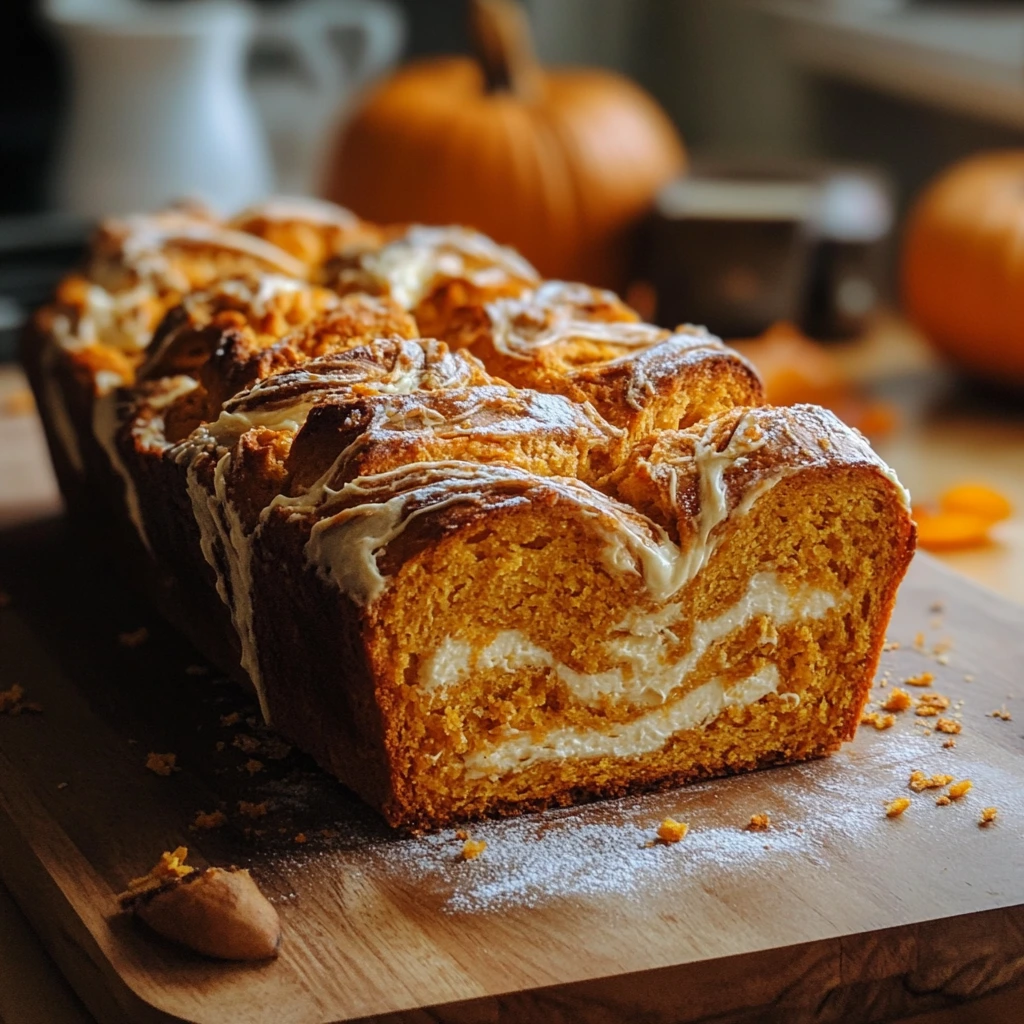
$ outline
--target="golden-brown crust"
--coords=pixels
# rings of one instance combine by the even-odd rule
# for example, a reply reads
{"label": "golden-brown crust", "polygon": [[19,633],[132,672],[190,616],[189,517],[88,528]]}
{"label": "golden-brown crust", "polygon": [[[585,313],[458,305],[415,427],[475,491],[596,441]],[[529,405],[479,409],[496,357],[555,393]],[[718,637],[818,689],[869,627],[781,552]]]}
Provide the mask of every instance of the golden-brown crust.
{"label": "golden-brown crust", "polygon": [[[612,293],[557,282],[540,285],[531,267],[487,240],[462,230],[413,228],[395,236],[330,210],[306,217],[267,207],[223,226],[207,214],[174,212],[115,224],[102,230],[84,274],[69,278],[33,326],[40,344],[28,357],[63,485],[93,487],[168,572],[178,622],[241,680],[251,680],[273,722],[398,824],[420,827],[650,788],[826,753],[855,732],[897,587],[913,550],[913,528],[902,489],[862,439],[819,408],[761,408],[761,382],[748,364],[703,330],[651,328]],[[706,685],[716,714],[633,756],[538,756],[535,744],[633,727]],[[701,622],[718,637],[687,660]],[[418,335],[443,334],[458,351]]]}

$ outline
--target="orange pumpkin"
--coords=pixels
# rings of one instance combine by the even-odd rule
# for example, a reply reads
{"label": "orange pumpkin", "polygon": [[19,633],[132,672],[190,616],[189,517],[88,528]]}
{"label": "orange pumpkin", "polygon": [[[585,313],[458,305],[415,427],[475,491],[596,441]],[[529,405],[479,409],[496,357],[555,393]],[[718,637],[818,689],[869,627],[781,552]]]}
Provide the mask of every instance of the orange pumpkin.
{"label": "orange pumpkin", "polygon": [[594,70],[543,71],[533,57],[525,14],[510,0],[473,0],[469,9],[477,58],[441,58],[409,65],[372,91],[347,125],[334,150],[325,190],[327,197],[374,221],[387,222],[457,223],[473,227],[521,251],[543,275],[614,287],[625,285],[628,231],[649,207],[656,191],[684,167],[684,151],[675,129],[658,105],[640,88],[616,74]]}
{"label": "orange pumpkin", "polygon": [[947,170],[926,190],[911,213],[905,238],[902,265],[904,303],[909,316],[950,359],[971,373],[1005,383],[1024,385],[1024,151],[977,155]]}

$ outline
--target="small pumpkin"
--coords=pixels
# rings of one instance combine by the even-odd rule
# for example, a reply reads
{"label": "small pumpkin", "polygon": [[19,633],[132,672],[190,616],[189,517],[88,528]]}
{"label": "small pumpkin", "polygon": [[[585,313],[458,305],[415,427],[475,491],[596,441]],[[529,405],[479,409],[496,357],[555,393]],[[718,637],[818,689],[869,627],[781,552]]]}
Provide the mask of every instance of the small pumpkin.
{"label": "small pumpkin", "polygon": [[981,154],[953,166],[932,183],[918,200],[909,217],[903,249],[902,278],[904,305],[910,318],[946,356],[968,372],[1003,383],[1024,385],[1024,150]]}
{"label": "small pumpkin", "polygon": [[465,224],[519,250],[545,276],[620,288],[626,283],[628,231],[650,206],[656,191],[684,167],[684,150],[672,123],[649,95],[621,76],[598,70],[544,71],[534,58],[525,13],[512,0],[471,0],[470,13],[476,59],[458,57],[427,60],[407,66],[371,92],[347,124],[335,147],[325,188],[327,197],[374,221]]}

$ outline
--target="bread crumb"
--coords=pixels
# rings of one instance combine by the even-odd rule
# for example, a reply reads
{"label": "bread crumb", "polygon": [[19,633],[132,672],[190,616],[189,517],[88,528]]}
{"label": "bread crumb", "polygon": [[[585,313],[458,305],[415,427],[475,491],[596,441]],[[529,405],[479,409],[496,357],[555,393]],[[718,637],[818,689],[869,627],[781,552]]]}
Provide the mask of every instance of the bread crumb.
{"label": "bread crumb", "polygon": [[948,654],[937,654],[935,661],[940,665],[945,666],[949,665],[949,658]]}
{"label": "bread crumb", "polygon": [[930,717],[938,715],[939,709],[929,705],[920,705],[915,709],[915,714],[920,717]]}
{"label": "bread crumb", "polygon": [[227,822],[227,817],[223,811],[217,810],[209,813],[198,811],[192,825],[193,829],[209,830],[221,827]]}
{"label": "bread crumb", "polygon": [[679,842],[686,836],[689,827],[687,823],[679,822],[670,817],[665,817],[657,829],[657,837],[662,843],[671,844]]}
{"label": "bread crumb", "polygon": [[122,646],[130,648],[135,648],[140,646],[146,642],[149,638],[149,631],[147,627],[143,626],[133,631],[119,633],[117,639],[118,643]]}
{"label": "bread crumb", "polygon": [[969,779],[965,779],[955,783],[949,787],[948,794],[951,800],[958,800],[964,797],[973,787],[973,782]]}
{"label": "bread crumb", "polygon": [[65,781],[63,781],[58,783],[56,788],[59,790],[63,790],[67,788],[69,784]]}
{"label": "bread crumb", "polygon": [[882,709],[889,712],[900,712],[906,710],[912,706],[913,699],[907,690],[897,687],[892,690],[887,699],[882,705]]}
{"label": "bread crumb", "polygon": [[470,838],[470,833],[465,829],[459,829],[456,831],[455,836],[456,840],[465,841]]}
{"label": "bread crumb", "polygon": [[220,725],[223,727],[230,727],[238,724],[241,719],[240,713],[236,711],[220,717]]}
{"label": "bread crumb", "polygon": [[173,771],[180,770],[176,765],[176,754],[172,753],[160,753],[150,752],[146,757],[145,767],[156,774],[162,776],[169,776]]}
{"label": "bread crumb", "polygon": [[861,719],[861,724],[867,724],[872,725],[879,731],[884,730],[893,726],[896,720],[894,715],[890,714],[881,714],[878,711],[865,713]]}
{"label": "bread crumb", "polygon": [[886,805],[886,816],[890,818],[895,818],[901,816],[910,805],[910,799],[905,797],[900,797],[893,800]]}
{"label": "bread crumb", "polygon": [[1004,704],[1003,706],[990,712],[990,716],[1004,721],[1011,721],[1012,717],[1010,712]]}
{"label": "bread crumb", "polygon": [[954,775],[934,774],[930,777],[920,770],[916,770],[911,773],[909,783],[909,787],[915,792],[921,792],[926,789],[935,788],[941,788],[947,785],[953,781]]}
{"label": "bread crumb", "polygon": [[188,664],[185,669],[185,673],[186,675],[195,677],[208,675],[209,671],[208,666],[197,664]]}
{"label": "bread crumb", "polygon": [[965,682],[973,682],[975,677],[971,674],[965,674],[963,678]]}
{"label": "bread crumb", "polygon": [[147,874],[133,879],[128,884],[129,892],[134,894],[152,888],[156,888],[168,882],[177,880],[193,873],[197,869],[185,864],[188,854],[188,848],[180,846],[173,851],[163,853],[158,861]]}
{"label": "bread crumb", "polygon": [[930,614],[939,615],[943,614],[945,610],[945,604],[941,601],[935,601],[929,606],[928,610]]}
{"label": "bread crumb", "polygon": [[946,749],[952,749],[956,747],[956,740],[951,738],[943,742],[942,747]]}
{"label": "bread crumb", "polygon": [[485,850],[488,844],[483,840],[474,840],[468,837],[464,842],[461,852],[461,858],[466,861],[478,858]]}
{"label": "bread crumb", "polygon": [[[962,724],[954,719],[948,718],[939,718],[935,725],[935,731],[950,734],[959,734],[962,730]],[[955,746],[955,740],[948,740],[942,746]]]}
{"label": "bread crumb", "polygon": [[914,641],[914,647],[919,650],[923,649],[925,645],[925,637],[924,633],[919,631],[915,636]]}
{"label": "bread crumb", "polygon": [[767,831],[770,827],[770,816],[766,813],[752,815],[746,827],[750,831]]}
{"label": "bread crumb", "polygon": [[304,832],[300,832],[293,837],[293,841],[297,844],[304,844],[308,842],[308,838]]}
{"label": "bread crumb", "polygon": [[907,685],[921,687],[925,687],[930,685],[934,680],[934,675],[930,672],[926,671],[914,676],[910,676],[903,680]]}
{"label": "bread crumb", "polygon": [[251,775],[254,775],[263,770],[264,766],[263,762],[256,759],[250,759],[241,767]]}
{"label": "bread crumb", "polygon": [[987,807],[982,810],[979,822],[979,827],[987,827],[995,822],[998,812],[997,807]]}
{"label": "bread crumb", "polygon": [[901,645],[899,641],[886,641],[883,645],[883,652],[898,650],[900,649]]}
{"label": "bread crumb", "polygon": [[938,710],[945,710],[949,708],[950,704],[950,699],[942,694],[934,693],[922,694],[917,700],[918,706],[923,706],[932,707]]}
{"label": "bread crumb", "polygon": [[9,688],[0,692],[0,714],[6,714],[15,717],[24,712],[42,713],[43,709],[42,705],[37,702],[25,700],[25,689],[17,683]]}
{"label": "bread crumb", "polygon": [[952,649],[953,645],[951,640],[947,637],[944,637],[933,646],[933,653],[936,655],[940,655]]}
{"label": "bread crumb", "polygon": [[936,800],[936,806],[947,806],[951,804],[951,800],[948,796],[944,795],[940,795]]}
{"label": "bread crumb", "polygon": [[247,734],[240,733],[235,735],[232,741],[232,746],[240,750],[245,753],[255,753],[260,747],[260,741],[256,738]]}
{"label": "bread crumb", "polygon": [[244,816],[253,819],[263,818],[268,813],[268,804],[266,801],[258,803],[243,800],[238,802],[238,811]]}

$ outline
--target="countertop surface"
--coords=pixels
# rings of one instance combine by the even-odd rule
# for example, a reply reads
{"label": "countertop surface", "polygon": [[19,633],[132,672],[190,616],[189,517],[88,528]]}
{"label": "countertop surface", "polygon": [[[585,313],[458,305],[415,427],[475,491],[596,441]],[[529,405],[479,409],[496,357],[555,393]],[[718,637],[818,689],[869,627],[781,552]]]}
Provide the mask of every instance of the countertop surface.
{"label": "countertop surface", "polygon": [[[1014,516],[994,529],[992,543],[985,547],[941,555],[949,566],[1009,598],[1024,603],[1024,398],[981,394],[965,389],[935,363],[923,341],[895,318],[884,318],[864,340],[836,350],[852,375],[897,407],[901,421],[893,433],[875,446],[913,493],[915,501],[929,501],[951,484],[966,480],[982,481],[1002,491],[1015,506]],[[60,500],[50,466],[41,429],[19,369],[0,366],[0,529],[60,513]],[[6,891],[0,885],[0,1024],[78,1024],[92,1020],[50,961]],[[1014,1021],[1020,993],[986,999],[972,1006],[914,1019],[931,1024]]]}

